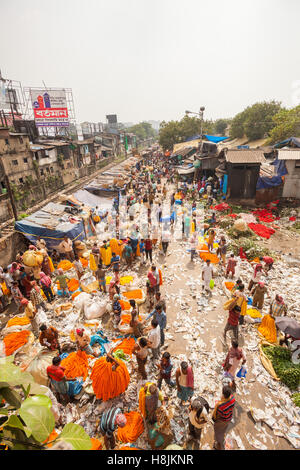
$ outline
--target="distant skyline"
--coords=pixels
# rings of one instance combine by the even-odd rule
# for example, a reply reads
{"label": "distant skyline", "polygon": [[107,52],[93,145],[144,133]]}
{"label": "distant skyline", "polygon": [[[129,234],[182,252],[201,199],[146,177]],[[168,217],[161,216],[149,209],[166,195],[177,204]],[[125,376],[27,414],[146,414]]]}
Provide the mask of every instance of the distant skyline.
{"label": "distant skyline", "polygon": [[77,122],[105,122],[106,114],[117,114],[119,122],[159,121],[183,118],[186,109],[198,111],[201,105],[205,106],[204,119],[230,118],[254,102],[275,99],[290,107],[300,104],[300,90],[299,31],[300,3],[296,0],[217,0],[209,3],[202,0],[113,0],[53,0],[49,2],[37,0],[2,0],[0,4],[0,26],[2,40],[0,46],[0,68],[4,77],[20,81],[23,86],[43,86],[72,88]]}

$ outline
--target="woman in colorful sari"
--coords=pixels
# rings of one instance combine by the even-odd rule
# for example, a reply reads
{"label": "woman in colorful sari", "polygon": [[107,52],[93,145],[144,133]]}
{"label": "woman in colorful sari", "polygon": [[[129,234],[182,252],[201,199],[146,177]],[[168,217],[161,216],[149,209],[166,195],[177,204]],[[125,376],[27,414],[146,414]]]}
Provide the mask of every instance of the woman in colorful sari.
{"label": "woman in colorful sari", "polygon": [[102,260],[102,264],[106,266],[110,266],[111,262],[112,253],[110,245],[105,239],[103,242],[103,244],[100,249],[101,258]]}

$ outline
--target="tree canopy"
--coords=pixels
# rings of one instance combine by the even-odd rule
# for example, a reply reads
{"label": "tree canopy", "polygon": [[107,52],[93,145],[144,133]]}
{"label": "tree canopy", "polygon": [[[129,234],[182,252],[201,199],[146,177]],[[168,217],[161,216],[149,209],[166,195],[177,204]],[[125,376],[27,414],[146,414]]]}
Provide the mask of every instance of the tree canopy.
{"label": "tree canopy", "polygon": [[[167,122],[163,121],[160,126],[159,135],[159,142],[165,151],[167,149],[172,149],[173,145],[177,143],[186,141],[189,138],[195,135],[200,135],[201,131],[201,121],[199,118],[195,117],[184,116],[180,121],[171,121]],[[214,132],[214,125],[213,121],[205,120],[203,122],[203,133],[207,133],[210,134]]]}
{"label": "tree canopy", "polygon": [[285,109],[280,110],[273,118],[274,126],[270,133],[270,137],[268,142],[271,144],[284,140],[291,137],[296,137],[300,136],[300,105],[299,105],[289,110]]}
{"label": "tree canopy", "polygon": [[249,140],[256,140],[262,138],[270,132],[275,125],[273,118],[281,109],[281,103],[274,100],[267,102],[265,101],[256,103],[246,108],[235,116],[231,122],[230,131],[230,136],[233,138],[240,138],[245,135]]}
{"label": "tree canopy", "polygon": [[139,140],[144,140],[149,138],[154,137],[158,134],[157,133],[150,123],[144,122],[140,122],[142,123],[137,124],[126,129],[126,131],[135,134]]}

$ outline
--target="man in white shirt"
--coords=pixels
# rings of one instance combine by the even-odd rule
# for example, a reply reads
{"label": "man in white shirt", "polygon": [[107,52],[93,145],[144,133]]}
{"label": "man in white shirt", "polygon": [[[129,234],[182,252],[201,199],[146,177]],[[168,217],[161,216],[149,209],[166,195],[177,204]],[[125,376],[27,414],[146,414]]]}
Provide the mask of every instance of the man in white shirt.
{"label": "man in white shirt", "polygon": [[202,279],[204,282],[202,288],[209,292],[211,294],[210,286],[210,282],[213,278],[213,269],[211,265],[211,261],[208,259],[202,271]]}
{"label": "man in white shirt", "polygon": [[65,236],[63,241],[60,243],[59,248],[60,251],[66,258],[67,259],[72,262],[74,259],[74,255],[72,241],[66,236]]}
{"label": "man in white shirt", "polygon": [[153,359],[158,359],[160,351],[160,337],[161,339],[160,331],[160,327],[158,324],[157,320],[153,319],[151,322],[151,329],[148,335],[148,346],[152,349]]}

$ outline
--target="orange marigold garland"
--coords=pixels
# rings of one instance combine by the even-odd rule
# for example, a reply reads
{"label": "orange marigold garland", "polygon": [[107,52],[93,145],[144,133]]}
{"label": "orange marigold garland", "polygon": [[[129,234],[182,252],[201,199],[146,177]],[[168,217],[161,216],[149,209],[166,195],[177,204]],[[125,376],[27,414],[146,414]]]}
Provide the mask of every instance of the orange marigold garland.
{"label": "orange marigold garland", "polygon": [[100,441],[101,440],[99,440],[95,438],[91,438],[91,440],[92,446],[90,450],[102,450],[102,445]]}
{"label": "orange marigold garland", "polygon": [[30,331],[26,330],[24,330],[20,332],[11,333],[5,336],[3,342],[4,342],[5,352],[6,356],[11,356],[14,352],[27,343],[30,333]]}
{"label": "orange marigold garland", "polygon": [[70,353],[66,358],[61,361],[61,366],[65,368],[65,374],[68,379],[74,379],[78,377],[83,377],[84,380],[86,380],[88,373],[89,366],[88,361],[88,356],[85,351],[78,350],[80,351]]}
{"label": "orange marigold garland", "polygon": [[6,326],[8,327],[15,326],[21,326],[25,325],[30,324],[30,320],[26,317],[22,317],[16,316],[15,317],[11,319],[8,321]]}
{"label": "orange marigold garland", "polygon": [[138,411],[132,411],[125,414],[127,421],[126,425],[122,428],[119,427],[117,433],[118,440],[125,443],[131,443],[135,442],[138,438],[144,431],[144,426],[143,419],[141,415]]}
{"label": "orange marigold garland", "polygon": [[58,264],[57,269],[63,269],[63,271],[67,271],[71,269],[72,267],[73,269],[73,264],[68,260],[63,260]]}
{"label": "orange marigold garland", "polygon": [[119,450],[130,450],[128,451],[136,450],[140,450],[139,448],[127,446],[123,446],[118,449]]}
{"label": "orange marigold garland", "polygon": [[[119,349],[123,351],[124,353],[125,354],[132,355],[135,344],[135,339],[131,337],[129,338],[124,338],[122,342],[117,346],[113,349],[113,353],[114,352]],[[119,339],[115,339],[114,342],[119,341]]]}
{"label": "orange marigold garland", "polygon": [[133,299],[142,299],[143,297],[143,293],[141,289],[136,289],[131,291],[123,292],[123,296],[127,298],[128,300]]}
{"label": "orange marigold garland", "polygon": [[105,401],[118,396],[125,392],[127,388],[130,381],[130,377],[126,366],[123,361],[116,359],[119,365],[115,370],[112,370],[112,362],[107,361],[106,357],[102,357],[96,361],[94,365],[92,370],[91,377],[93,389],[97,399],[101,399]]}
{"label": "orange marigold garland", "polygon": [[[129,324],[131,320],[131,314],[122,314],[121,319],[121,325],[124,324]],[[141,321],[142,321],[142,317],[140,316],[138,316],[138,320]]]}
{"label": "orange marigold garland", "polygon": [[67,283],[69,291],[71,292],[75,292],[79,287],[79,281],[77,279],[73,278]]}

